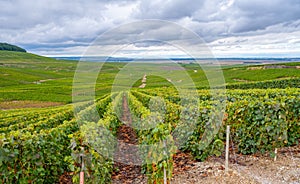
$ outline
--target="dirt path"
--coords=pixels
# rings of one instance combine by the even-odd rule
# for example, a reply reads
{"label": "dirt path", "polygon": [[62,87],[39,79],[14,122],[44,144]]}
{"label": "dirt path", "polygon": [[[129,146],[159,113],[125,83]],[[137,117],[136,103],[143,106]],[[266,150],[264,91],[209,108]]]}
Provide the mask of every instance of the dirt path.
{"label": "dirt path", "polygon": [[[112,175],[113,183],[132,184],[130,183],[143,184],[141,183],[147,184],[147,178],[145,174],[142,174],[142,169],[140,165],[134,165],[137,163],[141,163],[142,161],[140,157],[138,147],[134,148],[129,145],[138,145],[138,138],[131,126],[132,121],[130,113],[128,106],[126,97],[124,95],[123,100],[123,107],[122,122],[125,123],[118,128],[117,137],[119,141],[118,147],[114,157],[115,162],[114,167],[115,172]],[[174,161],[174,174],[176,175],[184,172],[192,168],[196,162],[193,160],[191,155],[189,154],[178,151],[178,153],[174,155],[173,159]],[[118,162],[115,160],[120,160],[123,162]]]}
{"label": "dirt path", "polygon": [[42,79],[37,81],[31,82],[35,84],[40,84],[48,81],[59,80],[64,79],[68,79],[66,78],[52,78],[48,79]]}
{"label": "dirt path", "polygon": [[[123,125],[121,125],[118,129],[117,135],[118,143],[117,149],[114,156],[114,172],[112,175],[113,183],[141,183],[146,181],[146,176],[141,173],[141,167],[140,165],[142,161],[140,157],[139,151],[137,146],[138,142],[138,138],[134,130],[131,126],[132,122],[131,115],[128,106],[126,96],[123,96],[123,100],[122,109],[123,109],[122,120]],[[139,163],[139,165],[135,164]]]}
{"label": "dirt path", "polygon": [[140,88],[145,88],[146,87],[147,75],[146,74],[143,76],[142,83],[139,87]]}

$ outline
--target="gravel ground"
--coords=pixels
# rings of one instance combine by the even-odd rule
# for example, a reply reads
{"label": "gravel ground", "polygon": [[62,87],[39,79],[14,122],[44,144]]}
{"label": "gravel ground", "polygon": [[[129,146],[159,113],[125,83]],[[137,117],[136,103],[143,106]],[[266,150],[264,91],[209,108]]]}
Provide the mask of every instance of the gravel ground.
{"label": "gravel ground", "polygon": [[300,147],[299,145],[295,147],[283,148],[278,150],[278,155],[276,161],[268,155],[263,155],[259,154],[253,155],[247,155],[231,154],[230,157],[229,172],[225,173],[224,163],[224,159],[221,157],[210,157],[207,161],[203,162],[196,162],[193,167],[186,171],[173,176],[172,184],[213,183],[224,183],[257,184],[255,183],[264,184],[281,184],[285,183],[296,184],[300,184]]}

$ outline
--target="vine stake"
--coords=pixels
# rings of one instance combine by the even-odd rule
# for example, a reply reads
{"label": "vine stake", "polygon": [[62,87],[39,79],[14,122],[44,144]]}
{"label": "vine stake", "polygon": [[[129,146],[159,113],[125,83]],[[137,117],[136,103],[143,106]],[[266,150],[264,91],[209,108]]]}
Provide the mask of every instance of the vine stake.
{"label": "vine stake", "polygon": [[227,125],[226,134],[226,148],[225,163],[225,171],[227,174],[228,170],[228,166],[229,152],[229,139],[230,131],[230,127],[231,126]]}

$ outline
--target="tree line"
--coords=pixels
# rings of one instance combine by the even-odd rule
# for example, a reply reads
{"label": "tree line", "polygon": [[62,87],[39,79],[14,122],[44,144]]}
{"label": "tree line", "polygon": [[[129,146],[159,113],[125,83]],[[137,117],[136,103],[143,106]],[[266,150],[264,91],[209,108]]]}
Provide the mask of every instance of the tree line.
{"label": "tree line", "polygon": [[13,51],[22,52],[26,52],[26,50],[20,47],[6,43],[0,43],[0,50]]}

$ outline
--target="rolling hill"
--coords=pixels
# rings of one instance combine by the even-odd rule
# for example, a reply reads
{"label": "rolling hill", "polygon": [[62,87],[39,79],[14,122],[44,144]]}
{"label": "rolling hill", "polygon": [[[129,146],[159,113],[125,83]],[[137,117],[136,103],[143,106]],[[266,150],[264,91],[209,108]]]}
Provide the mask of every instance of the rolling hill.
{"label": "rolling hill", "polygon": [[[0,101],[7,103],[13,101],[38,101],[49,102],[72,103],[72,87],[74,74],[77,66],[78,61],[59,60],[30,53],[10,51],[0,51]],[[250,88],[270,88],[297,87],[298,81],[300,77],[300,71],[298,67],[300,63],[286,63],[281,65],[293,66],[292,68],[286,67],[265,67],[261,65],[247,66],[223,66],[223,72],[224,78],[228,87],[232,89],[237,88],[243,89]],[[99,97],[110,92],[116,76],[127,63],[125,62],[111,62],[103,65],[98,77],[96,87],[96,95]],[[205,89],[209,88],[205,74],[199,65],[191,63],[189,64],[180,64],[193,80],[198,89]],[[171,87],[172,83],[167,79],[157,76],[148,75],[145,89],[165,87]],[[166,66],[166,64],[160,64],[162,68],[166,69],[175,75],[179,74],[180,70],[172,69],[173,66]],[[143,74],[140,78],[133,86],[135,89],[141,85]],[[140,68],[148,69],[149,65],[145,63],[140,65]],[[285,85],[286,84],[291,84],[291,86]],[[291,83],[287,82],[291,79]]]}

